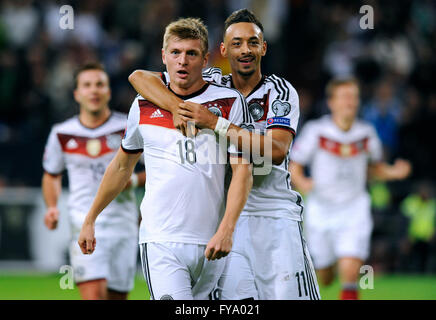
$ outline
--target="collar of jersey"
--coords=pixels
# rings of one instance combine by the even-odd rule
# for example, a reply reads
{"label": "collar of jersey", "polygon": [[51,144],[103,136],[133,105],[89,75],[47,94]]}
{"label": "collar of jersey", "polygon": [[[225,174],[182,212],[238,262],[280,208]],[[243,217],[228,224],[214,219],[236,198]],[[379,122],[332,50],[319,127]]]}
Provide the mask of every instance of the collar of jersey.
{"label": "collar of jersey", "polygon": [[168,85],[168,89],[174,94],[180,98],[184,100],[187,100],[197,96],[203,93],[208,88],[209,84],[209,82],[206,82],[204,86],[195,92],[188,95],[182,95],[175,93],[171,88],[169,83]]}
{"label": "collar of jersey", "polygon": [[[260,88],[264,82],[266,78],[266,76],[264,75],[262,75],[261,79],[258,83],[246,97],[248,97]],[[229,74],[230,80],[231,84],[230,82],[231,88],[232,88],[236,89],[233,82],[232,74]]]}
{"label": "collar of jersey", "polygon": [[103,123],[96,127],[89,127],[82,123],[80,119],[79,115],[77,115],[77,118],[81,126],[85,128],[90,130],[94,130],[99,128],[101,127],[108,122],[111,117],[112,117],[113,113],[111,110],[110,113],[108,117]]}

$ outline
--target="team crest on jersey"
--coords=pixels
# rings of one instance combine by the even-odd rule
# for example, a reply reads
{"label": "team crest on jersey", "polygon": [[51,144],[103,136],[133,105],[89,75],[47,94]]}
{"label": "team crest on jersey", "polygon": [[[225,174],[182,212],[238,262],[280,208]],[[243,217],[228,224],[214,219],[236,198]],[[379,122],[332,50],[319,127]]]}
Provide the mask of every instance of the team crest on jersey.
{"label": "team crest on jersey", "polygon": [[121,139],[122,139],[120,135],[116,134],[111,134],[106,137],[107,145],[109,148],[115,150],[119,148],[121,144]]}
{"label": "team crest on jersey", "polygon": [[86,150],[89,155],[94,157],[98,155],[100,152],[102,148],[101,141],[98,139],[89,139],[86,143]]}
{"label": "team crest on jersey", "polygon": [[76,149],[78,148],[78,144],[75,139],[72,138],[67,142],[66,147],[68,149]]}
{"label": "team crest on jersey", "polygon": [[272,110],[274,113],[276,117],[283,117],[289,114],[291,110],[291,105],[287,102],[276,100],[275,100],[272,105]]}
{"label": "team crest on jersey", "polygon": [[255,102],[253,103],[251,103],[248,108],[251,115],[254,121],[258,121],[259,120],[263,117],[264,113],[264,109],[263,108],[259,103]]}
{"label": "team crest on jersey", "polygon": [[220,109],[218,108],[220,107],[213,106],[211,107],[209,107],[208,110],[216,115],[216,116],[221,117],[222,117],[222,113]]}

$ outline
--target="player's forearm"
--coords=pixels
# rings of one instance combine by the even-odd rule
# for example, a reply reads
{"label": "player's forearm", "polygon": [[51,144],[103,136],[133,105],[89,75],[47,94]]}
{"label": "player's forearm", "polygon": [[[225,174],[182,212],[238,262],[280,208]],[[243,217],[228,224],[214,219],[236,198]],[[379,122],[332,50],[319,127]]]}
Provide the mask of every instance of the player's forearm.
{"label": "player's forearm", "polygon": [[254,162],[257,163],[257,160],[264,161],[277,165],[281,164],[287,155],[289,144],[284,143],[279,140],[273,138],[269,135],[263,135],[243,129],[233,124],[230,124],[226,137],[228,138],[229,142],[237,146],[238,150],[246,154],[250,154],[253,158]]}
{"label": "player's forearm", "polygon": [[301,165],[297,163],[292,163],[289,168],[289,170],[291,174],[291,180],[294,187],[301,192],[305,194],[309,193],[312,190],[313,186],[313,180],[305,175],[304,172],[304,167]]}
{"label": "player's forearm", "polygon": [[62,176],[54,176],[47,173],[43,173],[42,184],[42,191],[44,200],[47,207],[56,207],[61,191],[61,186]]}
{"label": "player's forearm", "polygon": [[109,203],[114,200],[119,193],[124,189],[129,180],[134,168],[134,163],[126,163],[120,160],[120,153],[124,151],[119,151],[115,157],[110,163],[106,169],[94,200],[88,214],[85,219],[85,223],[94,223],[98,216]]}
{"label": "player's forearm", "polygon": [[129,76],[128,80],[134,88],[141,96],[165,110],[172,112],[176,112],[179,103],[184,101],[176,96],[176,95],[169,91],[160,78],[159,73],[143,70],[136,70]]}
{"label": "player's forearm", "polygon": [[[251,189],[253,181],[252,172],[252,166],[249,164],[238,164],[236,169],[233,169],[232,179],[230,183],[229,189],[227,195],[226,208],[224,216],[220,224],[219,229],[221,231],[229,232],[233,233],[235,226],[240,214],[244,207]],[[235,168],[234,164],[231,168]]]}

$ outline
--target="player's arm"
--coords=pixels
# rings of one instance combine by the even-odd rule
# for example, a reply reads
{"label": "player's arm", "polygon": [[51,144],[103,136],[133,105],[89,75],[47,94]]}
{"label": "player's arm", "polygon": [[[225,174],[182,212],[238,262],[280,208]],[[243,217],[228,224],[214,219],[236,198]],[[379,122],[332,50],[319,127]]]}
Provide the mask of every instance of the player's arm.
{"label": "player's arm", "polygon": [[94,225],[98,216],[102,211],[125,187],[129,180],[135,166],[141,155],[141,152],[133,153],[127,153],[120,148],[106,169],[98,190],[91,207],[84,221],[78,242],[81,249],[84,254],[90,254],[94,251],[96,243],[94,233]]}
{"label": "player's arm", "polygon": [[59,215],[59,211],[57,205],[58,200],[61,193],[62,175],[54,175],[47,172],[44,172],[42,180],[42,191],[44,200],[47,207],[46,213],[44,217],[44,222],[48,229],[52,230],[56,228],[58,223]]}
{"label": "player's arm", "polygon": [[177,112],[179,104],[184,101],[168,90],[161,77],[161,73],[144,70],[135,70],[128,78],[129,81],[138,94],[163,109],[172,113],[174,125],[177,129],[181,130],[184,135],[186,135],[186,122],[181,120]]}
{"label": "player's arm", "polygon": [[270,160],[272,163],[277,165],[282,163],[286,156],[293,139],[293,133],[288,130],[284,130],[268,129],[266,135],[261,135],[241,128],[231,123],[226,122],[223,118],[217,116],[202,106],[198,104],[190,102],[185,102],[180,104],[179,113],[183,121],[194,121],[197,127],[213,130],[223,136],[225,135],[231,143],[237,145],[239,150],[245,153],[250,154],[254,157],[258,156]]}
{"label": "player's arm", "polygon": [[239,158],[240,163],[231,164],[232,170],[232,177],[228,192],[225,212],[222,220],[215,234],[211,239],[208,244],[205,251],[205,255],[208,260],[212,260],[219,259],[228,255],[231,251],[233,240],[233,233],[238,219],[241,212],[244,207],[251,189],[253,180],[252,175],[252,165],[242,158]]}
{"label": "player's arm", "polygon": [[311,177],[306,176],[304,170],[304,166],[299,163],[295,162],[292,162],[289,167],[289,169],[288,169],[291,174],[292,179],[292,183],[295,187],[298,190],[304,194],[306,194],[310,192],[313,188],[313,181]]}
{"label": "player's arm", "polygon": [[377,162],[369,165],[369,176],[374,179],[383,181],[400,180],[407,178],[410,174],[412,169],[410,162],[402,159],[398,159],[391,165],[385,162]]}

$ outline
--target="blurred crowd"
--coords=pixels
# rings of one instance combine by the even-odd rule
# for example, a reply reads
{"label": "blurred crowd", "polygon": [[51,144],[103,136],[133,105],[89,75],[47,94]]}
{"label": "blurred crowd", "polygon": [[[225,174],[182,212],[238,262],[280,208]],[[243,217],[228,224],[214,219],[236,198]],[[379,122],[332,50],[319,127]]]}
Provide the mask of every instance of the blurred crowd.
{"label": "blurred crowd", "polygon": [[[361,83],[361,117],[373,123],[384,145],[385,158],[388,162],[397,157],[409,159],[414,167],[412,177],[405,182],[384,184],[372,183],[370,188],[373,199],[375,225],[371,264],[384,271],[436,272],[435,208],[434,199],[436,151],[433,141],[432,127],[436,122],[436,82],[432,81],[436,71],[436,3],[430,0],[412,1],[241,0],[125,0],[62,1],[48,0],[0,0],[0,188],[11,186],[39,186],[42,173],[41,160],[45,142],[52,124],[66,119],[79,111],[72,97],[74,69],[84,61],[99,60],[104,64],[110,76],[112,92],[111,108],[127,113],[135,93],[126,79],[134,69],[143,68],[159,71],[163,69],[160,52],[164,27],[177,17],[193,16],[202,18],[209,27],[211,64],[228,71],[228,64],[220,57],[218,45],[222,36],[224,19],[234,10],[246,7],[256,13],[264,24],[268,50],[262,66],[264,74],[274,73],[289,80],[299,92],[301,113],[300,127],[308,120],[327,113],[324,88],[330,78],[354,75]],[[59,27],[60,7],[66,3],[74,8],[74,30],[64,30]],[[374,29],[362,29],[360,23],[363,13],[358,12],[362,5],[370,5],[374,11]],[[420,256],[411,260],[412,253]]]}

